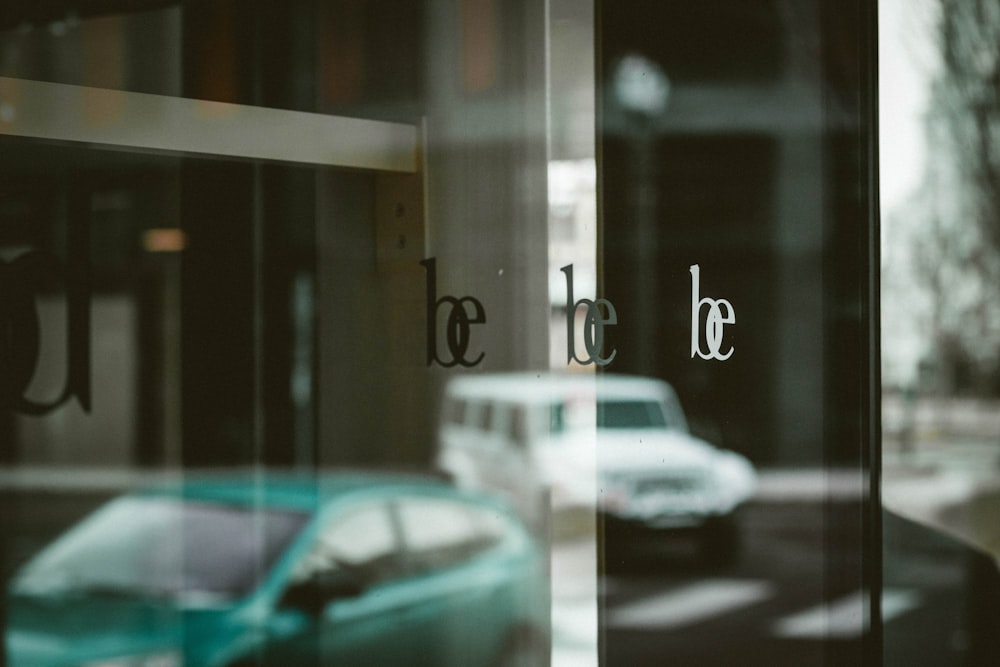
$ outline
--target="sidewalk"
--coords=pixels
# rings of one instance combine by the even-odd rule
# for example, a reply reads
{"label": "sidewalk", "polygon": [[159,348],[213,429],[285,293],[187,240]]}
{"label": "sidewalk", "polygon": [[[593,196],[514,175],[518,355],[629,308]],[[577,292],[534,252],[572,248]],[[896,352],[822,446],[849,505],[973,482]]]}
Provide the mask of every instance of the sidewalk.
{"label": "sidewalk", "polygon": [[964,440],[936,440],[910,452],[889,451],[884,455],[882,493],[884,508],[907,518],[931,526],[986,552],[995,558],[1000,557],[1000,442]]}

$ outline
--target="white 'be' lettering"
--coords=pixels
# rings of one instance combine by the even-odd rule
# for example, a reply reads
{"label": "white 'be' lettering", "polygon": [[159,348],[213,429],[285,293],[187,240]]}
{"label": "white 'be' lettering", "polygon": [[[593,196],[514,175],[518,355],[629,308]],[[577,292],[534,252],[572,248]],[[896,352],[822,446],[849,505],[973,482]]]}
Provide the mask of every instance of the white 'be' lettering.
{"label": "white 'be' lettering", "polygon": [[[715,359],[724,361],[731,357],[735,349],[731,346],[725,354],[721,352],[724,324],[735,324],[735,311],[729,301],[725,299],[700,298],[700,266],[696,264],[689,267],[692,278],[692,316],[691,339],[691,358],[698,356],[706,360]],[[708,348],[707,353],[702,350],[701,339],[701,314],[703,306],[708,306],[708,310],[705,320],[705,342]]]}

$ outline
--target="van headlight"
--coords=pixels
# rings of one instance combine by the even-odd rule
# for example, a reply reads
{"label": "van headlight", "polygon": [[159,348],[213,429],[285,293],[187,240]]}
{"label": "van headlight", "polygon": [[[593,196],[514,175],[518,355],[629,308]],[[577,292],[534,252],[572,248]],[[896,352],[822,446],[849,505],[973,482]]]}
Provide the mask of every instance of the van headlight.
{"label": "van headlight", "polygon": [[128,655],[98,660],[85,663],[80,667],[183,667],[184,663],[182,654],[178,651],[157,651],[159,652]]}

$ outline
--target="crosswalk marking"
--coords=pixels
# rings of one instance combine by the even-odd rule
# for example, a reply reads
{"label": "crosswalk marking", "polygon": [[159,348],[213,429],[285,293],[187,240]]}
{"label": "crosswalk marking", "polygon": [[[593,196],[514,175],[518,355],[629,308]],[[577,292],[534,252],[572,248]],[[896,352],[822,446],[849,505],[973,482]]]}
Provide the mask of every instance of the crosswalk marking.
{"label": "crosswalk marking", "polygon": [[706,619],[758,603],[775,595],[773,585],[764,581],[728,579],[709,579],[620,606],[609,613],[607,620],[608,625],[620,628],[645,629],[668,629],[697,623]]}
{"label": "crosswalk marking", "polygon": [[[745,608],[775,597],[776,591],[774,585],[767,581],[716,578],[701,581],[659,593],[610,609],[605,619],[606,625],[619,629],[662,630],[697,624],[718,616]],[[788,639],[850,639],[860,637],[865,629],[869,606],[869,598],[867,592],[857,591],[838,599],[816,605],[778,619],[769,626],[772,636]],[[905,589],[885,589],[882,595],[881,610],[883,622],[888,622],[920,606],[923,601],[919,591]]]}
{"label": "crosswalk marking", "polygon": [[[800,639],[849,639],[858,637],[864,632],[869,604],[868,592],[857,591],[849,595],[829,603],[819,605],[798,613],[778,619],[772,627],[772,633],[778,637]],[[921,602],[919,592],[902,589],[885,589],[882,598],[882,621],[887,622],[919,606]]]}

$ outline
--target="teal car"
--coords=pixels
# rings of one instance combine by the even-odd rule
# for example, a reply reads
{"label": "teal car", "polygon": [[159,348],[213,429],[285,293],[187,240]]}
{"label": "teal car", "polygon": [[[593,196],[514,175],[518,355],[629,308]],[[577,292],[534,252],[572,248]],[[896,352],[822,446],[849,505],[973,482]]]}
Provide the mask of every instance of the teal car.
{"label": "teal car", "polygon": [[346,472],[312,476],[224,476],[183,480],[115,498],[46,548],[22,569],[8,589],[7,663],[11,666],[242,667],[253,665],[464,665],[545,664],[548,660],[548,592],[546,558],[515,514],[493,498],[458,490],[444,481],[388,474]]}

